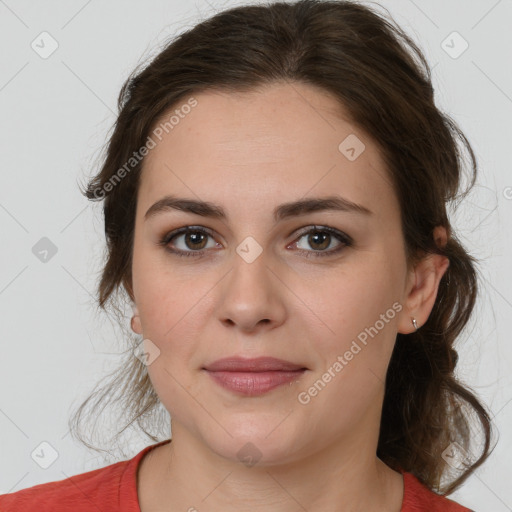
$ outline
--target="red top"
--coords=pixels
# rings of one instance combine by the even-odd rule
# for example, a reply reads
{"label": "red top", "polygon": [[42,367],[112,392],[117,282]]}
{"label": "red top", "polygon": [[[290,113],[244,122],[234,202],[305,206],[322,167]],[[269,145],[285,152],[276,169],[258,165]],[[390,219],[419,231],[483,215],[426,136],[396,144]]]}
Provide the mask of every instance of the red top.
{"label": "red top", "polygon": [[[137,469],[143,456],[153,448],[171,442],[169,439],[146,447],[131,459],[115,463],[105,467],[70,477],[63,480],[40,484],[8,494],[0,495],[0,512],[67,512],[89,512],[93,511],[104,512],[141,512],[139,507],[136,484]],[[401,512],[472,512],[471,510],[433,492],[419,482],[412,473],[402,472],[404,479],[404,495]]]}

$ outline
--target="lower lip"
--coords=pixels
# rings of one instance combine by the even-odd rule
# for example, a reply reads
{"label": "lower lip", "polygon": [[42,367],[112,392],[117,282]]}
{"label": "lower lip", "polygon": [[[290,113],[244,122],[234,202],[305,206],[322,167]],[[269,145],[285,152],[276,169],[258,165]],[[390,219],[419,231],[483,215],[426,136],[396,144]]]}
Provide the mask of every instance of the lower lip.
{"label": "lower lip", "polygon": [[255,372],[207,371],[208,374],[221,386],[231,391],[245,395],[250,396],[260,395],[287,383],[290,383],[300,378],[304,373],[306,369],[294,371],[275,371]]}

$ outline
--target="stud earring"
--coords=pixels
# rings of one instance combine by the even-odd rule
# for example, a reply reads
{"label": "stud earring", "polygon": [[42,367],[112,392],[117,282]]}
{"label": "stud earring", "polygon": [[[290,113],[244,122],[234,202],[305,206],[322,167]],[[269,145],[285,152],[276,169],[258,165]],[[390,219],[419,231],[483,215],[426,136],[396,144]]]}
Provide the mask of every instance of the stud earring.
{"label": "stud earring", "polygon": [[414,327],[417,332],[418,330],[418,328],[416,320],[413,316],[412,318],[412,322]]}

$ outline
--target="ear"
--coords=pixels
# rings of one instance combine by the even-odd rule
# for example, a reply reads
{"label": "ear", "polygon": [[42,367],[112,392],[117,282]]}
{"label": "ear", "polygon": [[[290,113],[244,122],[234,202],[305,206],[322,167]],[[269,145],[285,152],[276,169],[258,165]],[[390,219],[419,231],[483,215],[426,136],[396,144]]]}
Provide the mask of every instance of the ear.
{"label": "ear", "polygon": [[[398,325],[398,333],[407,334],[415,331],[412,321],[413,316],[415,318],[419,329],[427,321],[436,299],[440,281],[449,266],[449,261],[447,257],[437,254],[429,253],[410,271],[405,292],[404,310],[401,313]],[[434,239],[439,247],[445,247],[447,240],[446,229],[442,226],[437,226],[433,233]]]}
{"label": "ear", "polygon": [[142,334],[142,328],[140,320],[140,318],[137,306],[134,304],[132,304],[133,314],[131,321],[131,327],[133,331],[137,334]]}

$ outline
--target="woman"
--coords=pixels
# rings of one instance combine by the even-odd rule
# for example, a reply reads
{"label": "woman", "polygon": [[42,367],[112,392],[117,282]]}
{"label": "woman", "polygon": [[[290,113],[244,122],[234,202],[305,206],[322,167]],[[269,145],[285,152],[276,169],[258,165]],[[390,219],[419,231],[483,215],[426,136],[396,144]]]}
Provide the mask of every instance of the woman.
{"label": "woman", "polygon": [[[120,111],[102,169],[87,185],[86,197],[103,201],[108,252],[99,287],[99,304],[103,307],[119,293],[126,293],[134,307],[131,327],[141,340],[120,372],[124,402],[140,426],[152,425],[151,412],[162,404],[171,416],[172,438],[150,445],[130,460],[0,497],[1,511],[47,510],[172,511],[178,510],[323,511],[469,511],[447,498],[490,454],[491,423],[484,405],[453,375],[458,357],[453,343],[470,318],[477,295],[475,262],[458,241],[447,215],[446,205],[460,197],[461,159],[457,143],[461,141],[471,156],[473,185],[477,169],[471,146],[454,122],[435,107],[428,66],[420,50],[398,27],[366,7],[351,2],[302,0],[296,3],[238,7],[222,12],[181,35],[124,84],[119,100]],[[482,433],[483,449],[476,454],[469,441],[474,418]],[[109,387],[93,408],[112,393]]]}

